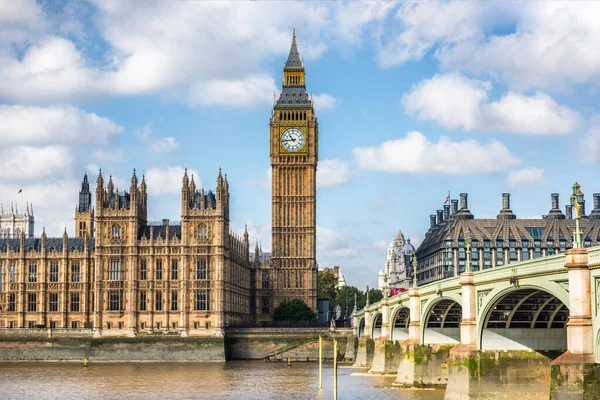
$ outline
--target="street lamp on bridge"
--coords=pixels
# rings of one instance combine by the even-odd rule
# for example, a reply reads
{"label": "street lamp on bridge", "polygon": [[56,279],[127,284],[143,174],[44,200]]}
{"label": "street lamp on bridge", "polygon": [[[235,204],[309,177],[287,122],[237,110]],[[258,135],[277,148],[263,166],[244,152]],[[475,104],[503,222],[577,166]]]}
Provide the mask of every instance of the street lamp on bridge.
{"label": "street lamp on bridge", "polygon": [[583,241],[582,234],[579,223],[581,217],[580,212],[581,206],[582,208],[584,194],[581,192],[580,188],[581,188],[577,181],[573,186],[573,193],[570,197],[570,201],[571,205],[575,210],[575,218],[576,226],[574,234],[574,239],[573,248],[583,248]]}

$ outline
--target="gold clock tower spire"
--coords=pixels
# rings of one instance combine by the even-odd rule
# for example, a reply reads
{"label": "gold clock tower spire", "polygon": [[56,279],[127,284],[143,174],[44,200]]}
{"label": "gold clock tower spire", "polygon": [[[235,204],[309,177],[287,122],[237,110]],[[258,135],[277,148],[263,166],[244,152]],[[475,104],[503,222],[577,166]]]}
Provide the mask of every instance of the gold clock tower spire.
{"label": "gold clock tower spire", "polygon": [[282,302],[297,299],[303,300],[312,310],[316,312],[317,286],[316,242],[316,175],[318,155],[318,122],[314,115],[313,102],[306,91],[304,64],[299,53],[294,30],[290,51],[283,72],[282,91],[274,106],[273,114],[270,120],[270,157],[272,169],[272,264],[275,270],[275,288],[273,309]]}

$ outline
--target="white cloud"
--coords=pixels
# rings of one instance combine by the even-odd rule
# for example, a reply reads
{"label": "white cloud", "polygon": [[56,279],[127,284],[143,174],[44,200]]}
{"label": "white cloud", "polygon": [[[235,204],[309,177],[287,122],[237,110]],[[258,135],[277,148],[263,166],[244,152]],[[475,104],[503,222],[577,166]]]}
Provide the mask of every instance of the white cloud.
{"label": "white cloud", "polygon": [[[66,225],[69,235],[74,235],[74,210],[77,203],[77,193],[80,182],[73,179],[67,179],[50,182],[46,181],[22,184],[22,182],[14,183],[0,183],[0,202],[4,205],[5,212],[13,201],[17,205],[20,212],[24,208],[21,204],[21,194],[17,194],[19,189],[23,189],[22,195],[24,200],[33,205],[33,210],[35,218],[35,236],[40,236],[44,226],[46,228],[46,232],[49,236],[60,237]],[[47,200],[52,198],[52,202]]]}
{"label": "white cloud", "polygon": [[[308,59],[317,58],[327,49],[321,39],[321,32],[330,29],[330,8],[324,5],[290,2],[278,4],[207,2],[160,2],[151,7],[140,7],[136,1],[120,1],[117,5],[97,0],[93,26],[106,44],[106,50],[88,63],[88,53],[78,48],[84,48],[65,38],[56,36],[53,30],[47,29],[41,34],[16,34],[6,35],[8,46],[0,52],[3,68],[0,72],[0,96],[14,101],[48,101],[109,95],[128,95],[158,92],[194,105],[215,105],[237,107],[254,107],[261,104],[270,104],[275,86],[274,78],[261,71],[266,60],[287,55],[291,38],[290,20],[294,20],[299,33],[299,46],[302,55]],[[12,51],[13,47],[23,47],[22,57],[17,57]],[[18,22],[18,16],[14,16],[3,26],[12,26]],[[98,65],[98,59],[107,60],[104,65]]]}
{"label": "white cloud", "polygon": [[191,105],[200,106],[217,106],[247,108],[254,108],[266,105],[272,104],[273,100],[273,93],[277,91],[277,87],[273,78],[269,76],[251,76],[243,79],[217,80],[212,80],[194,85],[190,90],[188,100]]}
{"label": "white cloud", "polygon": [[322,258],[325,253],[329,258],[334,257],[346,258],[358,256],[358,250],[351,246],[347,238],[329,229],[323,227],[317,226],[317,249],[318,257]]}
{"label": "white cloud", "polygon": [[466,70],[480,74],[488,74],[516,88],[546,88],[550,90],[563,89],[571,84],[600,83],[600,48],[596,45],[600,39],[600,27],[596,18],[600,13],[600,3],[596,2],[526,2],[522,4],[513,22],[516,26],[513,32],[485,37],[481,35],[475,40],[460,43],[438,54],[444,68]]}
{"label": "white cloud", "polygon": [[175,151],[180,149],[179,141],[173,137],[165,137],[161,138],[157,138],[154,142],[150,144],[150,149],[155,152],[163,152],[163,153]]}
{"label": "white cloud", "polygon": [[585,162],[592,163],[596,163],[599,161],[600,153],[600,115],[594,115],[590,121],[590,125],[588,129],[584,134],[580,141],[580,150],[581,156]]}
{"label": "white cloud", "polygon": [[[182,179],[184,175],[184,168],[177,166],[167,166],[163,167],[152,167],[147,170],[145,174],[148,190],[148,194],[154,196],[160,196],[164,195],[177,194],[181,193],[182,183]],[[197,188],[202,188],[202,183],[196,171],[188,168],[188,176],[191,180],[192,175],[194,176],[194,180]]]}
{"label": "white cloud", "polygon": [[147,124],[134,130],[134,135],[139,138],[141,142],[147,145],[150,151],[157,153],[168,153],[180,150],[180,146],[179,142],[176,138],[172,137],[159,137],[157,138],[153,136],[153,130],[151,125]]}
{"label": "white cloud", "polygon": [[511,154],[503,144],[495,140],[491,140],[485,145],[473,140],[467,140],[460,142],[453,142],[449,137],[441,137],[437,143],[430,142],[421,132],[413,131],[402,139],[387,141],[377,147],[355,148],[353,153],[360,169],[392,172],[431,173],[448,175],[455,174],[486,174],[501,171],[515,166],[520,162],[519,158]]}
{"label": "white cloud", "polygon": [[123,132],[123,128],[109,119],[71,106],[63,106],[39,107],[19,105],[0,105],[0,145],[7,146],[18,144],[38,145],[55,144],[83,144],[104,145],[114,140]]}
{"label": "white cloud", "polygon": [[385,250],[388,248],[389,244],[386,240],[379,240],[372,243],[371,247],[377,250]]}
{"label": "white cloud", "polygon": [[337,104],[338,100],[334,97],[325,93],[320,94],[322,95],[317,95],[313,96],[314,106],[317,111],[325,111],[333,109]]}
{"label": "white cloud", "polygon": [[317,187],[324,188],[348,184],[353,179],[353,175],[347,162],[339,159],[332,159],[330,160],[323,160],[318,163],[317,174]]}
{"label": "white cloud", "polygon": [[364,30],[363,28],[373,22],[380,22],[386,18],[393,8],[397,5],[398,1],[372,2],[369,1],[365,2],[355,1],[344,3],[340,2],[336,4],[335,13],[335,23],[331,25],[335,36],[345,42],[356,45],[361,43]]}
{"label": "white cloud", "polygon": [[[425,2],[408,2],[401,5],[396,14],[396,18],[401,28],[400,33],[386,32],[385,37],[391,37],[381,44],[377,56],[377,60],[380,66],[389,67],[403,63],[410,60],[420,60],[435,44],[445,48],[460,42],[481,36],[482,22],[480,15],[483,8],[476,2],[449,2],[427,1]],[[397,25],[393,25],[396,29]]]}
{"label": "white cloud", "polygon": [[2,160],[2,168],[0,168],[0,179],[7,181],[42,179],[59,176],[71,172],[72,162],[72,155],[68,148],[64,146],[33,147],[29,146],[18,146],[0,150],[0,160]]}
{"label": "white cloud", "polygon": [[506,185],[511,188],[528,187],[540,184],[544,177],[544,171],[539,168],[532,167],[530,168],[525,168],[518,170],[510,172],[507,176]]}
{"label": "white cloud", "polygon": [[254,254],[256,242],[258,243],[263,252],[271,252],[271,226],[268,224],[263,225],[258,223],[253,219],[249,219],[244,222],[232,222],[232,228],[241,238],[244,232],[245,226],[247,226],[249,236],[250,248],[250,252]]}
{"label": "white cloud", "polygon": [[498,101],[490,102],[488,96],[492,88],[491,82],[469,79],[459,74],[436,75],[433,78],[421,81],[402,97],[401,102],[406,112],[424,120],[431,120],[447,128],[461,128],[468,131],[475,130],[493,132],[506,132],[539,135],[559,135],[572,133],[579,124],[580,118],[578,113],[564,106],[559,105],[547,94],[539,92],[532,96],[527,96],[513,92],[508,92]]}

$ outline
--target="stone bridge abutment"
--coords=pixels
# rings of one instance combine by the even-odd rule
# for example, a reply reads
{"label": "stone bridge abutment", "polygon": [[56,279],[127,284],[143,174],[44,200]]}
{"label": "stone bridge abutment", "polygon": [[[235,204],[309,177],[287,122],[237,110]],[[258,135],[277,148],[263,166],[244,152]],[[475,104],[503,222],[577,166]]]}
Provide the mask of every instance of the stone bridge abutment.
{"label": "stone bridge abutment", "polygon": [[447,385],[446,399],[463,398],[466,392],[470,397],[503,398],[508,395],[531,398],[567,399],[574,393],[588,393],[600,399],[600,383],[591,378],[600,375],[597,361],[600,357],[600,247],[586,249],[572,249],[563,254],[522,262],[488,270],[468,273],[420,287],[371,305],[356,313],[355,321],[359,340],[356,365],[370,367],[369,373],[397,373],[396,383],[402,385]]}

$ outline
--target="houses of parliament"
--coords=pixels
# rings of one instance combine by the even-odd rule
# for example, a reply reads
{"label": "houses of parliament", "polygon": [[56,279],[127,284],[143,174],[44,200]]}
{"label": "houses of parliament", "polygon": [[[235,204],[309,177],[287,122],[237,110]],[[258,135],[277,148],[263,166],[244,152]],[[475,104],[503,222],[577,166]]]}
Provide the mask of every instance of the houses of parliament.
{"label": "houses of parliament", "polygon": [[[61,238],[48,238],[44,231],[38,238],[29,230],[10,228],[0,240],[0,328],[33,328],[38,327],[92,329],[95,336],[126,335],[132,336],[145,331],[175,331],[183,335],[221,334],[227,326],[261,326],[271,322],[274,309],[285,300],[301,299],[316,311],[317,283],[316,242],[316,173],[318,153],[318,123],[311,100],[306,92],[304,64],[299,54],[294,31],[291,48],[283,72],[282,92],[274,105],[269,122],[269,152],[272,169],[272,253],[263,253],[256,244],[253,249],[247,230],[240,236],[230,231],[230,190],[227,178],[219,171],[214,192],[198,187],[185,171],[181,186],[181,222],[149,223],[147,219],[148,200],[146,179],[132,173],[129,190],[116,190],[110,177],[106,182],[101,170],[97,178],[94,202],[87,173],[83,179],[75,212],[75,237],[69,237],[66,230]],[[33,215],[27,221],[33,225]]]}

